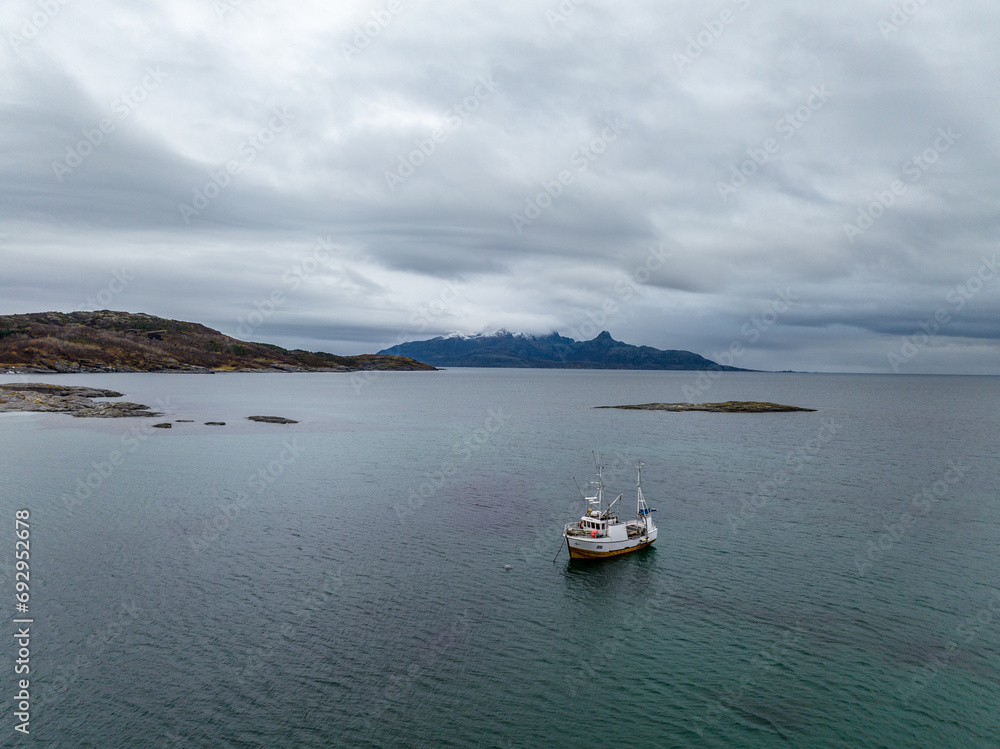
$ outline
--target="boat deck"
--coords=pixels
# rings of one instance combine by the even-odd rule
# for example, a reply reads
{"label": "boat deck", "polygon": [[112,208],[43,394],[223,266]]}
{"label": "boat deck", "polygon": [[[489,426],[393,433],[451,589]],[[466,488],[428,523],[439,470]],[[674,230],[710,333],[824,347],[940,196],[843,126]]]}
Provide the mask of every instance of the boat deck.
{"label": "boat deck", "polygon": [[[588,529],[582,529],[573,524],[568,524],[565,529],[566,536],[592,538],[592,531]],[[634,525],[630,524],[626,524],[627,538],[632,539],[645,535],[646,531],[644,525],[640,524]],[[607,538],[607,534],[600,534],[595,538]]]}

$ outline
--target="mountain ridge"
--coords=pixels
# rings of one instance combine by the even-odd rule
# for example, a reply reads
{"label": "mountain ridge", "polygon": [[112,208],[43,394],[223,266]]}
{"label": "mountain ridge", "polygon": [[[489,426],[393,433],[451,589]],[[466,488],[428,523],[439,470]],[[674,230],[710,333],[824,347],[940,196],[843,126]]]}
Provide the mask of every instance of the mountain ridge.
{"label": "mountain ridge", "polygon": [[472,335],[452,334],[422,341],[409,341],[381,350],[379,354],[408,356],[438,367],[621,369],[697,371],[753,371],[719,364],[692,352],[681,350],[662,350],[646,346],[636,346],[615,340],[607,330],[588,341],[578,341],[562,336],[557,332],[544,335],[517,333],[500,330],[493,333]]}

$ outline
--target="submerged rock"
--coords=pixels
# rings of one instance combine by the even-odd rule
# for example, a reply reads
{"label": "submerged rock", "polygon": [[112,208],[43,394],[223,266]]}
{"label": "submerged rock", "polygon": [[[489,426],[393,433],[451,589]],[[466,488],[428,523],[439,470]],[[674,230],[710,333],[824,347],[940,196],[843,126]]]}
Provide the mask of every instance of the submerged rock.
{"label": "submerged rock", "polygon": [[694,411],[730,413],[798,412],[813,412],[817,409],[806,408],[769,402],[760,402],[728,401],[727,402],[694,404],[690,403],[651,403],[634,405],[598,406],[594,408],[610,408],[630,410]]}
{"label": "submerged rock", "polygon": [[78,411],[73,412],[73,417],[96,418],[114,418],[134,416],[150,417],[163,415],[159,413],[150,412],[148,406],[129,402],[116,402],[112,403],[97,403]]}
{"label": "submerged rock", "polygon": [[262,416],[256,415],[247,417],[251,421],[268,423],[285,424],[289,424],[300,423],[297,421],[282,417],[270,416]]}

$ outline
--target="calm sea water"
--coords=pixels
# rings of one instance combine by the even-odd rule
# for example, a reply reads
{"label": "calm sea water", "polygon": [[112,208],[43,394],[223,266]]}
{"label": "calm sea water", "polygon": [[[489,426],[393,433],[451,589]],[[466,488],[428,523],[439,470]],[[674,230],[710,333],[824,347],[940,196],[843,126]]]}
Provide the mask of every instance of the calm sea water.
{"label": "calm sea water", "polygon": [[[1000,378],[728,374],[711,383],[697,400],[770,400],[816,408],[816,413],[758,414],[657,413],[593,409],[595,405],[684,400],[690,373],[457,370],[434,373],[388,373],[366,381],[338,374],[106,375],[4,378],[113,387],[137,402],[164,401],[172,430],[148,429],[149,420],[84,420],[62,415],[0,415],[3,596],[13,619],[14,511],[31,510],[31,744],[58,747],[994,747],[1000,743],[1000,464],[997,459]],[[644,460],[643,487],[661,531],[654,548],[601,564],[568,562],[560,527],[582,513],[574,478],[585,484],[593,474],[592,450],[603,453],[609,488],[634,503],[634,459]],[[14,646],[7,645],[1,685],[6,745],[27,745],[13,729]],[[245,421],[252,414],[287,416],[301,423],[275,426]]]}

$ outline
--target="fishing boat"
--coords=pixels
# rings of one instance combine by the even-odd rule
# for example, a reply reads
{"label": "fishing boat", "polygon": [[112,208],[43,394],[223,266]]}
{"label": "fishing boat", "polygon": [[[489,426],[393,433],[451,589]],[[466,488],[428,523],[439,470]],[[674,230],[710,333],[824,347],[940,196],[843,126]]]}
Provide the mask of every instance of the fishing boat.
{"label": "fishing boat", "polygon": [[597,488],[594,496],[583,495],[586,503],[585,513],[578,522],[566,524],[564,531],[564,536],[571,559],[598,559],[616,556],[645,548],[655,541],[658,532],[651,517],[652,510],[646,504],[641,487],[642,462],[637,462],[637,490],[636,519],[620,520],[614,506],[623,498],[621,493],[606,508],[604,502],[603,466],[598,459],[596,480],[590,483]]}

